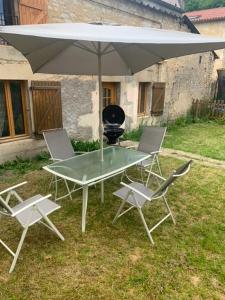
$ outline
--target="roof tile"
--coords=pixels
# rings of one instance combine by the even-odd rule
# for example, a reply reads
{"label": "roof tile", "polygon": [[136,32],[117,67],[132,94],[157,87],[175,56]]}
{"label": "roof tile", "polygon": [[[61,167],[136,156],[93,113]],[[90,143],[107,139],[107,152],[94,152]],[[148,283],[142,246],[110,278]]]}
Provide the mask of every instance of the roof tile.
{"label": "roof tile", "polygon": [[193,23],[202,22],[207,22],[214,21],[218,20],[225,19],[225,7],[220,7],[218,8],[208,9],[204,10],[194,11],[185,13],[185,15],[189,17],[189,18]]}

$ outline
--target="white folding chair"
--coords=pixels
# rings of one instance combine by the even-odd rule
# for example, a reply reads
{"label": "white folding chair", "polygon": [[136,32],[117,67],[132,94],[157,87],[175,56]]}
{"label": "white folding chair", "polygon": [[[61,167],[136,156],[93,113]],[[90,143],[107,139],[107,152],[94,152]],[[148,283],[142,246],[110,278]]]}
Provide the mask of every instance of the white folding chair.
{"label": "white folding chair", "polygon": [[[122,182],[123,187],[112,194],[122,199],[122,203],[118,210],[114,219],[113,224],[120,217],[135,207],[139,213],[147,233],[150,240],[154,245],[154,242],[151,233],[163,222],[168,218],[171,217],[174,224],[175,224],[175,220],[166,198],[166,195],[170,186],[177,178],[182,176],[186,174],[190,169],[192,161],[189,161],[180,167],[175,171],[171,175],[168,179],[164,181],[162,185],[155,191],[148,189],[147,185],[137,182],[133,182],[129,184]],[[156,225],[149,229],[147,224],[142,210],[146,204],[153,201],[158,199],[162,199],[167,209],[167,213]],[[122,212],[123,209],[126,203],[129,205],[129,208]]]}
{"label": "white folding chair", "polygon": [[[67,133],[66,130],[61,128],[62,129],[54,129],[43,131],[43,135],[52,160],[54,162],[63,160],[74,157],[75,156],[83,153],[85,152],[74,152],[73,148]],[[76,187],[75,183],[72,189],[70,189],[67,180],[61,178],[57,178],[56,175],[53,180],[50,182],[55,184],[55,201],[57,201],[68,196],[69,196],[72,201],[72,193],[77,191],[81,189],[82,188],[76,188]],[[60,197],[58,197],[58,182],[60,181],[64,181],[67,190],[67,194]]]}
{"label": "white folding chair", "polygon": [[[167,128],[166,127],[144,126],[143,130],[137,150],[148,154],[152,154],[150,158],[141,162],[137,165],[140,169],[141,173],[141,181],[143,184],[144,180],[143,171],[144,171],[148,172],[148,176],[147,180],[148,182],[151,175],[155,176],[156,178],[163,179],[162,171],[161,168],[158,155],[159,156],[166,132]],[[155,166],[159,169],[155,172],[154,173],[153,168]],[[127,179],[131,178],[127,173],[123,173],[129,178]]]}
{"label": "white folding chair", "polygon": [[[62,235],[48,217],[49,213],[50,214],[61,207],[54,202],[48,199],[51,195],[44,196],[36,195],[30,198],[23,200],[19,194],[16,191],[17,188],[22,186],[28,182],[23,182],[0,192],[0,215],[3,215],[14,218],[19,222],[23,229],[22,235],[15,253],[8,245],[0,239],[0,242],[13,257],[13,261],[9,272],[11,273],[14,269],[29,227],[39,222],[52,231],[64,242],[64,238]],[[9,204],[13,197],[15,199],[20,203],[13,207]]]}

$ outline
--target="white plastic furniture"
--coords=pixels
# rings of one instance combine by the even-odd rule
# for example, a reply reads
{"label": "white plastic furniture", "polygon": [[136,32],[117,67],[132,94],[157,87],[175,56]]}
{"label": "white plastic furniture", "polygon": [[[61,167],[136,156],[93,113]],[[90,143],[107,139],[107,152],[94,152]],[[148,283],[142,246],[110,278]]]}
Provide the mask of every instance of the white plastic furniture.
{"label": "white plastic furniture", "polygon": [[[0,242],[5,248],[13,257],[13,261],[9,272],[11,273],[14,269],[19,255],[25,238],[28,230],[31,226],[39,222],[52,231],[64,242],[64,238],[62,235],[47,216],[60,208],[60,206],[48,198],[52,195],[43,196],[41,195],[36,195],[30,198],[23,200],[21,196],[16,192],[16,189],[26,184],[28,182],[23,182],[0,192],[0,214],[10,217],[15,218],[22,227],[23,229],[22,235],[20,240],[16,251],[11,250],[9,246],[4,242],[0,239]],[[16,199],[19,203],[14,206],[9,205],[12,198]]]}
{"label": "white plastic furniture", "polygon": [[[151,154],[151,157],[149,159],[145,160],[138,164],[138,166],[141,170],[141,182],[144,182],[143,170],[148,172],[148,176],[147,181],[148,181],[151,175],[155,176],[160,179],[164,178],[163,177],[159,160],[158,156],[159,156],[166,132],[167,128],[166,127],[148,126],[144,126],[143,130],[137,150],[146,153]],[[153,172],[153,166],[156,165],[158,170],[158,172]],[[123,174],[125,175],[129,178],[128,174]],[[132,147],[127,147],[130,148],[134,148]]]}
{"label": "white plastic furniture", "polygon": [[104,181],[116,175],[124,172],[128,168],[135,165],[144,160],[149,158],[150,155],[139,151],[118,147],[108,147],[103,149],[104,153],[104,161],[101,161],[101,151],[99,150],[93,151],[85,154],[61,161],[54,163],[51,165],[44,167],[45,170],[53,174],[58,177],[75,183],[82,187],[83,191],[82,225],[82,232],[85,232],[86,220],[86,215],[88,199],[88,191],[89,187],[101,182],[101,201],[104,202]]}
{"label": "white plastic furniture", "polygon": [[[48,150],[50,154],[51,158],[54,162],[63,160],[74,157],[77,155],[84,153],[85,152],[74,152],[71,142],[69,138],[66,130],[62,128],[58,129],[54,129],[43,131],[43,136],[45,140]],[[55,175],[51,183],[55,183],[55,201],[65,198],[69,196],[72,201],[72,193],[77,191],[80,190],[78,189],[75,184],[71,190],[66,179],[58,178]],[[60,197],[58,197],[58,182],[60,181],[63,180],[65,184],[67,190],[67,194]]]}
{"label": "white plastic furniture", "polygon": [[[169,178],[163,182],[163,184],[155,191],[151,190],[145,185],[141,183],[137,182],[133,182],[128,184],[121,182],[122,188],[113,193],[116,196],[123,200],[119,208],[113,221],[114,224],[117,219],[131,210],[131,209],[136,208],[140,215],[141,219],[143,223],[150,241],[154,244],[153,238],[151,233],[163,222],[170,217],[175,225],[175,220],[173,216],[172,212],[168,204],[166,197],[168,190],[172,183],[179,177],[183,176],[189,172],[192,161],[189,161],[180,167],[169,176]],[[144,217],[143,210],[144,206],[156,200],[162,200],[167,210],[167,213],[156,225],[151,228],[149,228]],[[126,204],[130,207],[123,211],[123,209]]]}

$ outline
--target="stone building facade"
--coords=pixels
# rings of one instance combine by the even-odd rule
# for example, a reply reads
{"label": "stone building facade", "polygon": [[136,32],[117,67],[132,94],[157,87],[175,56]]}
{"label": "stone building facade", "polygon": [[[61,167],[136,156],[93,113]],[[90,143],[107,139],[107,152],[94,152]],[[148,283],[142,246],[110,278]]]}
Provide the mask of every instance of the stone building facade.
{"label": "stone building facade", "polygon": [[[155,65],[133,76],[113,77],[103,77],[103,82],[114,87],[116,91],[116,103],[123,107],[126,114],[125,128],[131,130],[137,127],[140,123],[153,124],[159,124],[176,118],[187,113],[191,106],[193,99],[207,99],[211,97],[211,86],[215,78],[214,72],[215,53],[209,52],[168,60]],[[162,0],[60,0],[38,0],[47,2],[48,23],[69,22],[98,22],[123,25],[146,26],[163,29],[170,29],[189,32],[194,30],[192,25],[183,18],[181,9]],[[81,139],[98,139],[98,85],[96,76],[62,76],[37,74],[33,75],[27,62],[19,52],[7,45],[0,45],[0,80],[25,80],[28,88],[32,80],[53,80],[61,82],[61,90],[63,125],[73,137]],[[25,109],[28,115],[26,138],[31,137],[34,130],[35,132],[33,117],[31,92],[27,88]],[[158,84],[164,85],[164,91],[162,110],[159,114],[152,114],[154,87]],[[0,150],[4,151],[6,157],[7,150],[6,140],[9,144],[10,139],[0,139]],[[29,146],[32,150],[40,145],[39,141],[29,138]],[[140,95],[144,86],[144,103],[139,104],[143,99]],[[17,144],[22,141],[14,141],[15,149]],[[0,154],[0,162],[5,158]],[[20,154],[24,151],[20,150]]]}
{"label": "stone building facade", "polygon": [[[225,38],[225,7],[217,7],[219,8],[207,9],[198,11],[194,11],[187,13],[186,14],[201,34],[204,35],[216,37]],[[214,67],[215,71],[214,74],[216,74],[216,71],[220,69],[224,69],[225,67],[225,50],[221,48],[221,50],[214,51],[218,57],[218,58],[215,62]]]}
{"label": "stone building facade", "polygon": [[[173,119],[187,113],[190,108],[193,99],[209,98],[211,95],[212,73],[214,62],[214,57],[213,53],[207,53],[205,54],[193,55],[175,59],[172,59],[156,65],[131,77],[104,77],[102,81],[120,83],[120,96],[119,103],[124,109],[126,113],[126,128],[130,130],[137,127],[142,122],[152,124],[158,123]],[[70,1],[64,0],[59,2],[55,0],[49,0],[49,22],[100,22],[136,26],[148,26],[158,28],[186,31],[191,31],[183,21],[181,10],[176,7],[169,5],[164,5],[159,1],[111,1],[107,0],[85,1],[80,0]],[[97,82],[90,84],[90,80],[86,79],[80,84],[80,77],[78,81],[74,83],[74,80],[64,81],[62,90],[63,100],[63,114],[64,124],[71,134],[79,137],[83,137],[83,132],[86,131],[85,138],[98,138],[98,132],[97,127],[93,128],[91,120],[95,120],[94,124],[98,123],[97,90]],[[138,95],[139,91],[138,86],[140,82],[149,82],[150,86],[156,82],[166,82],[166,88],[165,101],[163,114],[159,117],[151,116],[150,109],[143,115],[138,116]],[[147,106],[151,109],[151,92],[150,90]],[[70,101],[73,101],[72,108],[72,113],[70,107]],[[73,126],[76,119],[77,126]]]}

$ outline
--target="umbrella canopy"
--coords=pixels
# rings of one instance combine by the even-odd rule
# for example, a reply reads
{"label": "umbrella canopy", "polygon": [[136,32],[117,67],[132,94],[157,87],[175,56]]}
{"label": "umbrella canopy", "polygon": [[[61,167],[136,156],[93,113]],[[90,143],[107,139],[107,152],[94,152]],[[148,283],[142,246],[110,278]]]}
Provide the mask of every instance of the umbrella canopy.
{"label": "umbrella canopy", "polygon": [[[142,27],[99,25],[76,23],[60,23],[56,24],[6,26],[0,27],[0,36],[24,54],[28,60],[34,72],[53,74],[82,75],[98,75],[98,61],[95,56],[100,52],[102,59],[102,75],[131,75],[144,69],[156,63],[169,58],[224,48],[225,48],[225,40],[209,37],[204,37],[200,35],[190,33]],[[102,44],[99,50],[98,43]]]}
{"label": "umbrella canopy", "polygon": [[0,36],[20,51],[28,60],[32,68],[33,72],[53,74],[82,75],[98,75],[99,83],[99,103],[100,131],[101,149],[103,148],[102,125],[102,75],[132,75],[163,60],[180,56],[225,48],[225,39],[206,37],[199,35],[185,32],[171,31],[146,27],[117,26],[77,23],[65,24],[55,24],[7,26],[0,27]]}

